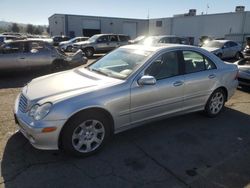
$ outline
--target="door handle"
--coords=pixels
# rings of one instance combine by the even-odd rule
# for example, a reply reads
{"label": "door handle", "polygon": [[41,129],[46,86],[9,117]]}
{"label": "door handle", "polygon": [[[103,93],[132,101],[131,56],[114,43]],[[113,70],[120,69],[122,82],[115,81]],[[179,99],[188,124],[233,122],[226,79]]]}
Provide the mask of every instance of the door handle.
{"label": "door handle", "polygon": [[185,83],[182,81],[177,81],[173,83],[173,86],[177,87],[183,85]]}
{"label": "door handle", "polygon": [[212,79],[216,77],[216,75],[214,74],[212,74],[207,77],[210,79]]}

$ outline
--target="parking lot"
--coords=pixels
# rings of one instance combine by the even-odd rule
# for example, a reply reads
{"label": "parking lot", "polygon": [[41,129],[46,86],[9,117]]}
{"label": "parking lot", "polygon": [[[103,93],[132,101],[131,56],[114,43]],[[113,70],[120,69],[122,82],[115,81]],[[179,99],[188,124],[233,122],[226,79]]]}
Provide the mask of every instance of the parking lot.
{"label": "parking lot", "polygon": [[7,75],[0,78],[0,143],[1,165],[1,186],[10,187],[120,187],[172,187],[176,188],[189,187],[196,188],[205,187],[220,188],[228,187],[232,188],[243,187],[250,187],[250,91],[238,89],[232,99],[227,102],[224,112],[217,118],[207,118],[199,113],[195,113],[156,122],[116,135],[112,139],[102,151],[92,157],[84,158],[73,158],[58,151],[42,151],[34,149],[22,135],[17,131],[12,112],[14,101],[22,86],[33,78],[48,73],[36,71],[27,73]]}

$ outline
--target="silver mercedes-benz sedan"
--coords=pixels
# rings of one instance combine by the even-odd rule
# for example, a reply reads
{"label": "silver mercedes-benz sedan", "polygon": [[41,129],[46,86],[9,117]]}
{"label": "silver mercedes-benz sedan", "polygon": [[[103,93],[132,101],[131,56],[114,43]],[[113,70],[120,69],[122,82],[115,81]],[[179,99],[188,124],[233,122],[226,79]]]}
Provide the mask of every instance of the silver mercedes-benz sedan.
{"label": "silver mercedes-benz sedan", "polygon": [[116,49],[99,60],[85,68],[82,67],[67,71],[53,74],[34,79],[23,88],[21,94],[17,97],[15,105],[15,117],[21,131],[34,147],[41,149],[61,149],[72,154],[80,156],[87,156],[94,153],[102,148],[104,144],[111,135],[151,121],[196,111],[203,111],[210,117],[215,117],[222,111],[225,102],[233,95],[238,84],[237,78],[238,70],[237,65],[225,63],[214,55],[200,48],[182,45],[169,45],[153,46],[130,45]]}

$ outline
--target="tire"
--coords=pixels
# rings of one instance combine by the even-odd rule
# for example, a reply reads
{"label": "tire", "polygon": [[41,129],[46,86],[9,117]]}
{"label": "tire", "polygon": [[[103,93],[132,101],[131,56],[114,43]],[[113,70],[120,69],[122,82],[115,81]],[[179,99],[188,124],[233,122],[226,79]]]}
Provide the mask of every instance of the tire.
{"label": "tire", "polygon": [[221,89],[220,88],[216,90],[211,94],[211,95],[208,100],[206,104],[205,109],[204,111],[206,116],[211,117],[215,117],[220,114],[223,109],[225,104],[226,98],[225,92]]}
{"label": "tire", "polygon": [[50,69],[52,73],[55,72],[62,70],[65,70],[63,69],[68,68],[68,64],[63,60],[61,59],[57,59],[59,60],[55,60],[52,65]]}
{"label": "tire", "polygon": [[64,51],[71,52],[72,52],[72,46],[67,46],[66,50]]}
{"label": "tire", "polygon": [[88,58],[93,56],[94,54],[94,49],[92,48],[86,48],[84,51],[87,58],[88,56]]}
{"label": "tire", "polygon": [[104,146],[111,134],[111,130],[108,119],[105,115],[101,114],[85,113],[81,113],[70,120],[64,127],[61,134],[60,141],[61,139],[61,144],[60,148],[61,148],[67,153],[74,156],[81,157],[86,157],[91,155],[99,151]]}
{"label": "tire", "polygon": [[241,52],[237,52],[235,56],[236,59],[239,60],[243,58],[243,56]]}

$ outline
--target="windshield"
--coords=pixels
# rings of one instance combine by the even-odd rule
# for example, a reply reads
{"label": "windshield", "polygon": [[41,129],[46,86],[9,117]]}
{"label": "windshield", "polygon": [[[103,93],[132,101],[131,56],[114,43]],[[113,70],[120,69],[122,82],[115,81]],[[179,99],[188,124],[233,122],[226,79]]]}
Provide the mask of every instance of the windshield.
{"label": "windshield", "polygon": [[76,37],[71,39],[70,38],[69,42],[74,42],[79,38]]}
{"label": "windshield", "polygon": [[95,42],[96,40],[99,36],[97,35],[95,35],[88,39],[90,42]]}
{"label": "windshield", "polygon": [[120,48],[105,56],[93,64],[88,67],[89,70],[101,74],[111,77],[121,79],[125,79],[136,70],[139,66],[143,64],[146,60],[152,53],[151,51],[142,50],[138,49],[139,50],[131,49],[126,49]]}
{"label": "windshield", "polygon": [[224,44],[218,41],[210,41],[206,43],[202,46],[205,47],[221,48],[223,45]]}

